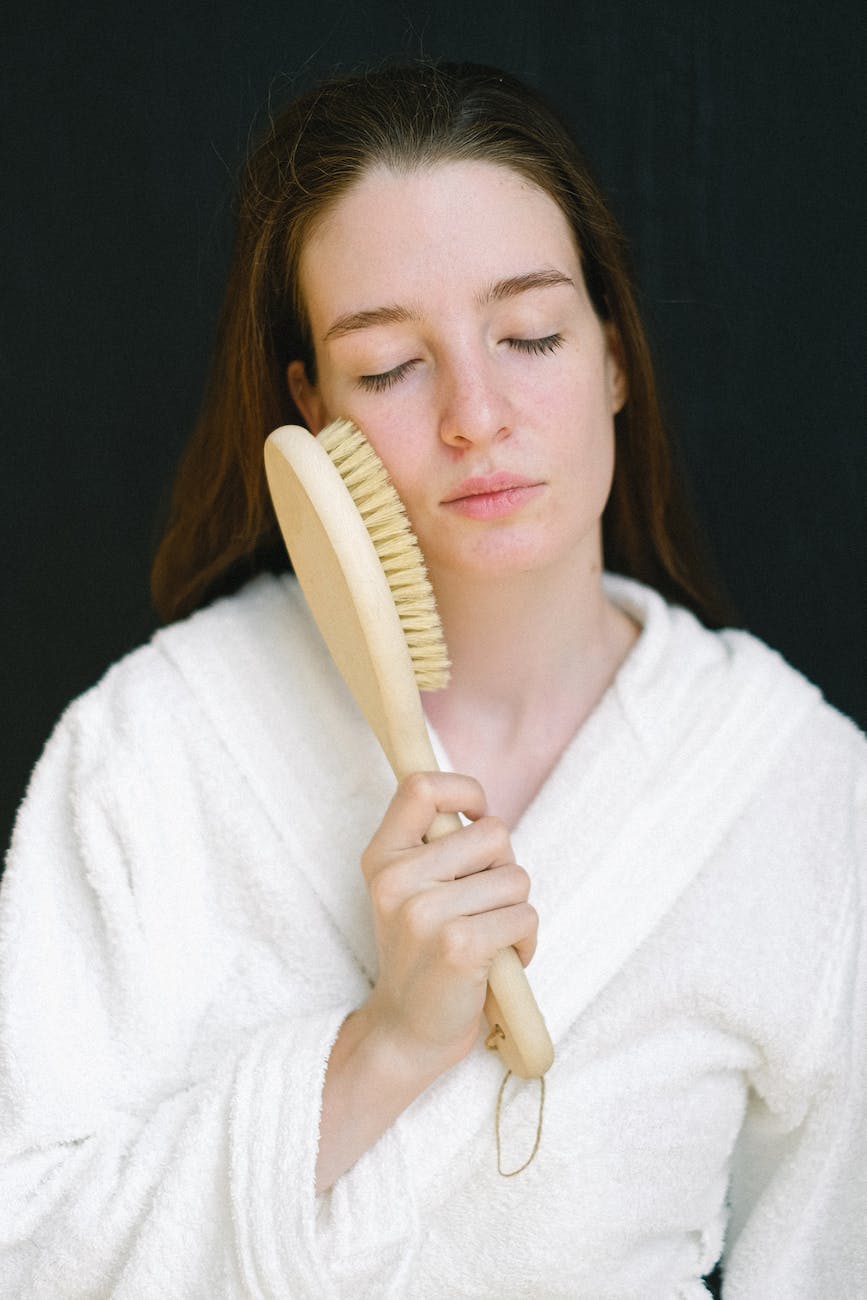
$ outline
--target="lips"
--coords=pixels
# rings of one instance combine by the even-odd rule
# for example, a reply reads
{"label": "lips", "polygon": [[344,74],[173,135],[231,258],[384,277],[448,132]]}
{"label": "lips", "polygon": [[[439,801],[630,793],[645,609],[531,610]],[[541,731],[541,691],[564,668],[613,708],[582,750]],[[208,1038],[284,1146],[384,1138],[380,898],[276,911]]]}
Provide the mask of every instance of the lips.
{"label": "lips", "polygon": [[525,489],[540,486],[539,481],[504,471],[500,471],[490,475],[470,477],[458,484],[443,500],[443,504],[450,504],[470,498],[510,491],[516,489]]}
{"label": "lips", "polygon": [[544,490],[544,483],[505,471],[501,471],[490,475],[471,477],[460,482],[441,502],[448,511],[478,520],[490,520],[503,518],[518,511]]}

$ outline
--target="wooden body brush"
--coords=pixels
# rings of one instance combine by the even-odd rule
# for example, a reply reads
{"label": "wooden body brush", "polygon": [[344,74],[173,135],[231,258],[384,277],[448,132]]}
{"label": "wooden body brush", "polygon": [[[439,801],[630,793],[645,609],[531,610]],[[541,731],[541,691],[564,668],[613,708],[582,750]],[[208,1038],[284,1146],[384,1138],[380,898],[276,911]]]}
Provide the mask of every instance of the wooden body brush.
{"label": "wooden body brush", "polygon": [[[316,622],[334,660],[379,741],[398,780],[413,772],[436,769],[418,690],[442,688],[448,677],[447,655],[432,592],[419,549],[398,496],[373,448],[351,422],[343,420],[328,426],[316,437],[300,426],[285,426],[271,433],[265,444],[266,474],[277,517],[295,571]],[[525,1078],[541,1077],[553,1061],[553,1046],[516,952],[510,948],[500,951],[490,969],[485,1011],[492,1032],[490,1040],[511,1072]],[[426,838],[432,840],[460,828],[457,814],[438,814]]]}

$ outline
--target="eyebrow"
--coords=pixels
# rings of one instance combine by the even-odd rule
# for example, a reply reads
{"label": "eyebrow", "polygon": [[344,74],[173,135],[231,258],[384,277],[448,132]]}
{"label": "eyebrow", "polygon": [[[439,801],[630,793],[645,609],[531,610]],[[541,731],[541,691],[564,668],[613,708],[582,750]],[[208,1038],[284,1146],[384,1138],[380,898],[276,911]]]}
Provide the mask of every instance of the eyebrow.
{"label": "eyebrow", "polygon": [[[419,308],[393,304],[345,314],[333,322],[323,337],[323,342],[376,326],[402,323],[419,320],[422,314]],[[536,289],[564,285],[574,287],[574,281],[562,272],[552,268],[531,271],[491,283],[475,298],[479,306],[502,301]]]}
{"label": "eyebrow", "polygon": [[399,305],[390,305],[346,314],[338,318],[330,327],[323,337],[323,341],[341,337],[350,333],[379,325],[401,323],[420,319],[422,313],[417,309]]}
{"label": "eyebrow", "polygon": [[491,302],[502,301],[535,289],[565,285],[574,287],[574,281],[564,273],[552,268],[531,271],[493,283],[476,298],[480,306]]}

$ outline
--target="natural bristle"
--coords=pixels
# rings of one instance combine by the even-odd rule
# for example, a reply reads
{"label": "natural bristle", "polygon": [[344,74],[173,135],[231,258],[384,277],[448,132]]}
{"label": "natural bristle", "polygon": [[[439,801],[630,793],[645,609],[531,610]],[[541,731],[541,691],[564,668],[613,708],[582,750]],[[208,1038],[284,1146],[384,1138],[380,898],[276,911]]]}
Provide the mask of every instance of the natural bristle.
{"label": "natural bristle", "polygon": [[365,524],[388,582],[410,654],[419,690],[438,690],[448,685],[449,663],[440,620],[421,551],[409,523],[405,509],[378,455],[359,429],[350,420],[336,420],[316,436],[339,472]]}

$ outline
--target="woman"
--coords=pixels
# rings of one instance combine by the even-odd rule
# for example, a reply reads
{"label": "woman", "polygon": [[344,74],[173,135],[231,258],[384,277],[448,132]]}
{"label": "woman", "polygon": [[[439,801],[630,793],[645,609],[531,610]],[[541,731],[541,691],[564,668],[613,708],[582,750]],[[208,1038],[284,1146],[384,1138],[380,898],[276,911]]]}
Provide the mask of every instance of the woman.
{"label": "woman", "polygon": [[[703,1282],[723,1250],[727,1297],[856,1295],[867,1283],[865,1257],[863,872],[867,759],[863,738],[773,653],[743,634],[708,631],[718,617],[669,459],[618,231],[562,127],[525,87],[490,69],[418,66],[327,84],[279,116],[247,165],[234,262],[209,394],[176,488],[174,514],[153,572],[156,605],[172,624],[67,711],[35,775],[16,828],[3,900],[4,1273],[12,1295],[689,1297],[706,1294]],[[283,561],[261,474],[262,441],[272,426],[300,418],[314,431],[339,414],[358,421],[389,469],[426,555],[454,668],[449,689],[424,701],[446,772],[411,777],[394,792],[384,761],[326,656]],[[539,1153],[516,1179],[498,1173],[492,1112],[501,1072],[481,1020],[487,968],[506,943],[518,948],[555,1041]],[[499,1118],[504,1173],[527,1158],[538,1126],[538,1092],[532,1083],[507,1092]],[[438,808],[465,813],[463,830],[427,846],[422,836]]]}

